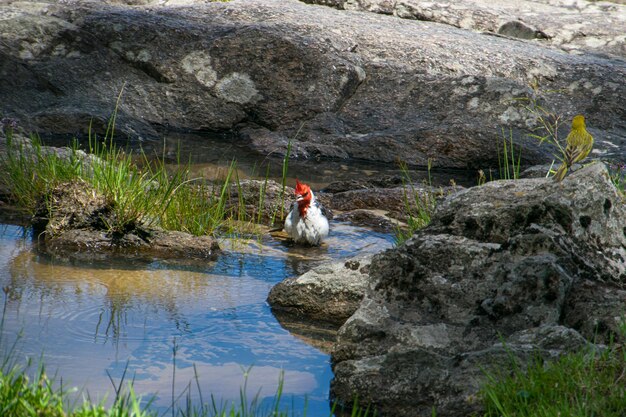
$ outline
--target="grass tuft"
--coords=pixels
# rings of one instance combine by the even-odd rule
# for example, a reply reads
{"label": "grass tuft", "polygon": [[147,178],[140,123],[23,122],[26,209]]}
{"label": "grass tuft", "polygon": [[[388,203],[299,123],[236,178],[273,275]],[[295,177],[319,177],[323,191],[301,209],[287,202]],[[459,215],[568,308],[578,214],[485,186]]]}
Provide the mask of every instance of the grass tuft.
{"label": "grass tuft", "polygon": [[515,180],[519,179],[521,160],[521,148],[518,148],[517,155],[516,153],[511,129],[509,132],[508,139],[503,129],[502,134],[502,148],[498,145],[497,149],[499,168],[499,178],[507,180]]}
{"label": "grass tuft", "polygon": [[37,136],[31,137],[29,142],[16,142],[10,133],[7,137],[7,151],[0,159],[0,166],[7,175],[0,180],[9,191],[14,202],[31,214],[35,213],[42,200],[58,185],[79,179],[106,197],[113,210],[113,215],[103,219],[109,232],[122,234],[136,227],[158,226],[168,230],[176,230],[198,235],[213,234],[226,224],[227,217],[226,206],[229,185],[236,167],[235,161],[228,167],[224,181],[213,185],[202,178],[190,178],[191,164],[180,164],[174,169],[166,167],[165,159],[150,160],[142,151],[139,156],[115,146],[111,136],[102,141],[89,134],[89,155],[79,150],[77,144],[59,151],[43,146]]}
{"label": "grass tuft", "polygon": [[[404,206],[406,213],[406,227],[397,226],[394,231],[394,242],[396,246],[400,245],[412,236],[418,230],[428,225],[434,212],[437,203],[435,193],[430,190],[417,190],[413,184],[407,165],[404,163],[399,163],[403,178],[403,187],[404,191],[403,196]],[[429,159],[428,164],[428,186],[433,187],[430,178],[431,162]]]}
{"label": "grass tuft", "polygon": [[611,182],[613,183],[623,197],[626,196],[626,164],[622,162],[616,163],[610,163],[608,167]]}
{"label": "grass tuft", "polygon": [[538,358],[524,370],[513,362],[513,372],[502,370],[497,373],[488,375],[488,381],[480,392],[486,407],[485,417],[520,417],[593,416],[614,417],[623,416],[626,409],[626,352],[621,345],[613,344],[603,351],[589,349],[564,355],[552,362],[546,362]]}

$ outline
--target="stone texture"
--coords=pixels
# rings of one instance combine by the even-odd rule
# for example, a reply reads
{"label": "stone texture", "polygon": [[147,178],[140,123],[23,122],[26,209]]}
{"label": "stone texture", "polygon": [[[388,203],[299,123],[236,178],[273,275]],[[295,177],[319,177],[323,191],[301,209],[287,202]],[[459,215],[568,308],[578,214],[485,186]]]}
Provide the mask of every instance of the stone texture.
{"label": "stone texture", "polygon": [[587,52],[613,54],[622,57],[626,57],[626,36],[623,29],[626,19],[626,7],[623,1],[614,2],[579,0],[524,0],[512,2],[505,0],[472,0],[460,2],[444,0],[339,0],[330,2],[326,0],[305,0],[306,3],[321,4],[347,10],[355,10],[394,15],[401,18],[437,22],[460,28],[491,33],[514,38],[539,40],[543,43],[574,52]]}
{"label": "stone texture", "polygon": [[368,273],[371,256],[351,259],[343,262],[321,265],[296,278],[288,278],[274,286],[268,295],[268,301],[274,311],[280,314],[287,313],[305,320],[341,324],[356,311],[365,293],[369,277]]}
{"label": "stone texture", "polygon": [[341,401],[349,401],[357,394],[360,403],[371,402],[383,415],[404,416],[430,416],[434,406],[438,416],[463,416],[480,411],[480,404],[472,402],[484,376],[484,370],[509,366],[511,354],[523,364],[535,355],[551,358],[594,342],[607,342],[612,337],[619,337],[619,327],[626,303],[626,237],[624,231],[626,212],[622,197],[610,181],[605,165],[596,163],[573,173],[559,184],[547,178],[492,182],[453,194],[440,205],[430,225],[418,232],[403,245],[374,257],[370,269],[370,285],[359,308],[340,330],[332,358],[335,378],[332,384],[332,394]]}
{"label": "stone texture", "polygon": [[[287,186],[283,190],[282,185],[273,180],[262,181],[260,180],[242,180],[237,183],[232,184],[229,188],[229,197],[226,204],[226,210],[231,212],[233,218],[237,218],[237,210],[243,209],[246,215],[254,221],[258,223],[268,224],[273,220],[275,226],[282,225],[281,208],[284,217],[288,213],[294,200],[294,188]],[[239,205],[242,201],[243,206]]]}
{"label": "stone texture", "polygon": [[[534,98],[567,119],[577,113],[585,113],[591,133],[597,136],[597,149],[623,155],[626,144],[626,86],[626,66],[623,59],[586,53],[575,55],[542,44],[499,36],[490,36],[434,22],[419,21],[304,4],[294,0],[244,0],[225,2],[185,1],[158,2],[138,1],[109,4],[102,2],[6,2],[0,5],[0,114],[18,119],[25,128],[43,133],[84,134],[90,124],[95,131],[103,132],[123,88],[117,115],[117,132],[125,139],[142,140],[158,138],[170,131],[239,133],[239,141],[263,155],[284,153],[291,138],[294,158],[351,158],[395,163],[399,157],[412,165],[427,165],[429,158],[435,167],[478,168],[497,165],[497,142],[505,128],[523,148],[522,163],[537,163],[552,159],[550,149],[525,136],[537,125],[536,116],[522,110],[520,99]],[[396,7],[399,2],[381,2],[379,8]],[[541,87],[536,92],[529,84]]]}

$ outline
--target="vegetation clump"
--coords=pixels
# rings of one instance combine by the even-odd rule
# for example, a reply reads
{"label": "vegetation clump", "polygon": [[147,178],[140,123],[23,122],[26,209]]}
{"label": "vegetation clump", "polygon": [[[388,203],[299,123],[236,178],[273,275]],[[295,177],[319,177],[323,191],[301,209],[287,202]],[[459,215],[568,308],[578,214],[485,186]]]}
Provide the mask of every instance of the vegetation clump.
{"label": "vegetation clump", "polygon": [[234,163],[227,169],[224,182],[212,183],[200,178],[191,178],[189,164],[179,164],[174,168],[168,167],[162,159],[151,160],[144,154],[135,155],[116,146],[108,134],[102,142],[90,136],[88,153],[82,152],[77,145],[59,150],[43,146],[37,137],[24,138],[5,131],[7,144],[6,152],[0,159],[0,166],[6,174],[0,181],[9,194],[12,201],[29,213],[45,217],[50,214],[50,210],[58,207],[54,191],[64,184],[84,184],[85,190],[103,196],[110,213],[99,217],[103,229],[111,233],[123,234],[137,227],[157,227],[167,230],[180,231],[196,235],[211,235],[232,225],[236,214],[227,210],[228,191],[235,167]]}
{"label": "vegetation clump", "polygon": [[538,358],[525,370],[519,367],[512,358],[513,372],[502,370],[497,373],[488,375],[488,381],[481,391],[481,396],[485,404],[486,411],[483,417],[543,417],[570,416],[574,417],[593,416],[614,417],[623,416],[626,409],[626,351],[623,345],[613,343],[607,348],[601,351],[596,347],[564,355],[554,361],[546,362]]}

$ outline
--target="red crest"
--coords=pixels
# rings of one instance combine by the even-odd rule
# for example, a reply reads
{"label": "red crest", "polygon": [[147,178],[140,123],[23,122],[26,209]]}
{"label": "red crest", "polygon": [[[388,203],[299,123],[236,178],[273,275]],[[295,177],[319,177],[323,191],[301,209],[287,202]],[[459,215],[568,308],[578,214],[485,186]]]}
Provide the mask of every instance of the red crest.
{"label": "red crest", "polygon": [[311,202],[311,190],[309,185],[299,182],[296,178],[295,194],[297,198],[298,208],[300,215],[302,218],[306,217],[307,210]]}
{"label": "red crest", "polygon": [[310,191],[310,187],[306,184],[299,182],[297,178],[296,181],[295,194],[303,196]]}

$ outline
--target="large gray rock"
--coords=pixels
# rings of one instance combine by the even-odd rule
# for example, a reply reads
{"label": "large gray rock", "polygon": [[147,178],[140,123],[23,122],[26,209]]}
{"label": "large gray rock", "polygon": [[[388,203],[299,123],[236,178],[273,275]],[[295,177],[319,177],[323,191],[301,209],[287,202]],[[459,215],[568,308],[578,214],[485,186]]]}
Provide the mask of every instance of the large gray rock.
{"label": "large gray rock", "polygon": [[[588,54],[574,55],[536,43],[485,35],[441,24],[308,5],[294,0],[237,0],[226,2],[184,0],[165,2],[131,1],[132,5],[98,2],[13,2],[0,4],[0,114],[18,118],[24,127],[44,133],[82,133],[90,126],[103,132],[119,92],[124,89],[118,108],[117,131],[132,138],[156,138],[168,130],[238,132],[241,141],[264,155],[285,153],[289,138],[293,139],[293,156],[304,158],[333,157],[395,162],[399,157],[413,165],[426,165],[430,158],[434,166],[463,168],[497,164],[496,148],[503,128],[511,128],[515,141],[524,147],[522,161],[528,163],[552,159],[548,148],[525,136],[537,123],[536,116],[520,109],[522,99],[531,97],[568,119],[575,113],[585,113],[592,134],[596,134],[598,147],[622,154],[626,145],[626,85],[626,65],[623,60]],[[528,84],[540,85],[539,93],[529,88]]]}
{"label": "large gray rock", "polygon": [[623,0],[614,2],[602,1],[574,0],[521,0],[513,2],[506,0],[474,0],[459,2],[442,0],[303,0],[307,3],[321,4],[347,10],[357,10],[385,14],[392,14],[398,17],[443,23],[460,28],[493,33],[514,38],[539,40],[543,43],[559,47],[568,51],[582,51],[612,54],[626,58],[626,37],[624,33],[624,25],[626,21],[626,6]]}
{"label": "large gray rock", "polygon": [[596,163],[572,174],[559,184],[547,178],[492,182],[459,192],[447,198],[437,211],[430,226],[420,231],[405,244],[375,257],[370,267],[370,286],[359,308],[340,330],[332,359],[335,375],[331,393],[340,400],[349,401],[357,394],[360,403],[371,402],[385,416],[430,416],[434,406],[438,416],[464,416],[480,410],[480,404],[472,401],[490,367],[509,367],[511,354],[523,364],[537,354],[550,358],[585,345],[592,341],[602,343],[619,334],[619,328],[626,305],[626,238],[625,234],[626,214],[622,196],[610,181],[605,165]]}

